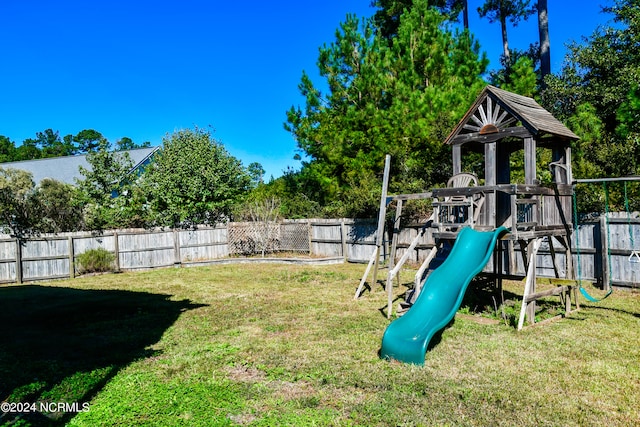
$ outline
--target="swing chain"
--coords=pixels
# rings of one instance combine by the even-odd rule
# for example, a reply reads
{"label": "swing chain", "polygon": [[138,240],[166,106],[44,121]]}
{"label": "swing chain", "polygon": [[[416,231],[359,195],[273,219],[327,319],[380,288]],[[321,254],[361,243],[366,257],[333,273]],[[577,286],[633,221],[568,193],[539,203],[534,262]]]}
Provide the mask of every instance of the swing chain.
{"label": "swing chain", "polygon": [[607,244],[606,244],[608,268],[608,274],[609,278],[608,283],[609,293],[613,289],[612,284],[612,263],[611,244],[610,221],[609,198],[609,193],[607,183],[608,182],[604,181],[602,183],[604,189],[605,199],[605,225],[607,237]]}
{"label": "swing chain", "polygon": [[[591,302],[598,302],[603,300],[612,294],[613,289],[611,277],[611,273],[609,270],[609,281],[608,292],[601,298],[596,298],[590,295],[582,286],[581,259],[580,253],[579,234],[578,216],[577,207],[577,199],[576,190],[574,186],[573,191],[573,206],[574,228],[576,235],[577,267],[577,276],[578,288],[584,297]],[[602,182],[605,195],[605,220],[607,236],[607,241],[610,242],[609,217],[609,196],[606,182]],[[609,267],[611,269],[611,252],[608,243],[607,245],[607,252]]]}
{"label": "swing chain", "polygon": [[579,229],[578,219],[577,200],[576,190],[575,185],[572,192],[573,204],[573,214],[575,239],[577,258],[577,280],[580,285],[582,279],[581,266],[581,259]]}

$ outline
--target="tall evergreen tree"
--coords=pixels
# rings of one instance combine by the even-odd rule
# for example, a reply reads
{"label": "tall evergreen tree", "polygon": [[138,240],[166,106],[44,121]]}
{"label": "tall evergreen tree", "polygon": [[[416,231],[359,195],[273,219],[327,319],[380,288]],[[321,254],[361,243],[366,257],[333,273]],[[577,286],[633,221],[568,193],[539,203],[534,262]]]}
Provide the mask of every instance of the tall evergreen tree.
{"label": "tall evergreen tree", "polygon": [[[373,0],[370,6],[378,8],[373,18],[375,24],[381,32],[382,36],[389,39],[396,36],[400,21],[400,17],[405,10],[410,10],[413,6],[414,0]],[[457,20],[461,12],[463,16],[463,27],[469,31],[468,6],[468,0],[429,0],[428,5],[437,9],[444,15],[453,21]]]}
{"label": "tall evergreen tree", "polygon": [[432,8],[427,0],[417,0],[401,17],[396,36],[390,39],[377,34],[371,21],[349,16],[336,34],[336,41],[321,49],[318,62],[321,74],[327,81],[328,93],[321,93],[305,73],[299,88],[306,101],[305,109],[292,107],[288,112],[286,127],[294,136],[300,148],[311,160],[302,167],[315,181],[325,199],[319,201],[326,206],[338,199],[354,201],[353,205],[335,214],[369,214],[377,208],[372,185],[377,185],[376,174],[382,170],[385,154],[391,154],[395,160],[392,188],[401,191],[421,191],[434,184],[446,180],[448,173],[442,164],[449,164],[442,142],[483,86],[481,76],[488,62],[479,53],[479,46],[465,35],[447,30],[444,23],[445,18]]}
{"label": "tall evergreen tree", "polygon": [[21,145],[17,147],[16,152],[15,161],[30,160],[37,159],[42,157],[42,152],[38,144],[38,139],[28,138],[23,141]]}
{"label": "tall evergreen tree", "polygon": [[[616,177],[640,173],[640,127],[637,122],[640,117],[640,49],[640,0],[614,0],[612,5],[602,9],[606,13],[612,14],[615,25],[602,26],[581,43],[570,45],[561,74],[549,75],[546,80],[548,86],[542,94],[543,105],[555,115],[565,121],[581,139],[574,145],[574,176],[581,178]],[[624,209],[623,196],[615,187],[610,193],[611,208]],[[602,205],[598,206],[596,196],[578,198],[587,200],[592,204],[581,202],[581,210],[603,209]],[[630,189],[628,194],[632,209],[640,209],[640,195]]]}
{"label": "tall evergreen tree", "polygon": [[86,129],[81,131],[73,137],[73,141],[77,144],[79,152],[84,153],[88,153],[94,151],[100,150],[106,144],[108,149],[108,143],[101,133],[95,130],[91,129]]}
{"label": "tall evergreen tree", "polygon": [[501,27],[501,31],[503,46],[503,53],[504,61],[509,67],[511,64],[509,47],[507,29],[507,19],[514,27],[522,20],[527,20],[529,16],[536,11],[529,5],[530,0],[486,0],[484,4],[478,8],[478,12],[481,18],[487,17],[490,23],[499,22]]}
{"label": "tall evergreen tree", "polygon": [[560,117],[567,118],[574,114],[580,104],[587,103],[593,105],[607,132],[614,132],[618,124],[618,111],[622,105],[628,102],[633,91],[638,89],[640,80],[640,6],[640,0],[615,0],[612,6],[603,8],[603,12],[612,14],[615,24],[599,28],[582,43],[574,43],[569,46],[564,67],[560,74],[550,79],[550,87],[545,93],[545,105]]}
{"label": "tall evergreen tree", "polygon": [[58,131],[54,131],[49,128],[42,132],[36,132],[36,140],[42,151],[42,158],[53,157],[67,156],[76,154],[77,149],[73,143],[67,139],[63,140],[60,137]]}

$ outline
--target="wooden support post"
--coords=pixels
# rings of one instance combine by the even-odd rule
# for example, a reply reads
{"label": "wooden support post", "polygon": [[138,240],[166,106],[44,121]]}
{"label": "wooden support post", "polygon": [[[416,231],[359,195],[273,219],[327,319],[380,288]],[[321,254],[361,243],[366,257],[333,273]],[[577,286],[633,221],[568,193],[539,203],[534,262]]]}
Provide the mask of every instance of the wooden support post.
{"label": "wooden support post", "polygon": [[[536,293],[537,275],[537,252],[540,245],[543,239],[537,239],[534,241],[529,243],[528,248],[528,253],[532,253],[529,263],[529,267],[533,273],[529,288],[531,293]],[[526,313],[527,321],[531,324],[535,323],[536,300],[528,302],[526,309]],[[533,245],[537,242],[538,246],[534,250]]]}
{"label": "wooden support post", "polygon": [[372,286],[374,286],[377,280],[379,260],[381,249],[384,239],[384,225],[386,214],[386,207],[388,202],[387,197],[387,193],[389,178],[391,158],[391,155],[386,155],[382,189],[376,236],[376,247],[354,296],[354,299],[358,299],[372,266],[374,267]]}
{"label": "wooden support post", "polygon": [[517,197],[517,195],[513,193],[510,197],[510,201],[511,223],[511,232],[517,240],[518,236],[518,230],[517,226],[518,220]]}
{"label": "wooden support post", "polygon": [[535,183],[536,177],[536,143],[535,138],[529,137],[524,139],[524,155],[525,177],[525,183],[530,185]]}
{"label": "wooden support post", "polygon": [[452,169],[453,176],[462,172],[461,159],[461,144],[455,144],[452,148],[452,158],[453,170]]}
{"label": "wooden support post", "polygon": [[549,236],[547,236],[549,247],[550,252],[552,259],[552,263],[554,271],[554,274],[556,278],[560,278],[558,264],[557,265],[556,253],[554,245],[553,238],[550,234]]}
{"label": "wooden support post", "polygon": [[386,154],[381,196],[376,237],[377,257],[374,266],[373,279],[372,284],[375,285],[377,278],[379,267],[379,258],[383,244],[384,246],[384,233],[386,213],[386,207],[388,202],[387,197],[387,192],[389,179],[391,156]]}
{"label": "wooden support post", "polygon": [[432,248],[419,269],[416,273],[414,280],[414,291],[411,298],[409,302],[413,303],[418,296],[420,294],[423,282],[423,277],[424,273],[428,268],[431,262],[435,258],[438,248],[436,243]]}
{"label": "wooden support post", "polygon": [[517,271],[517,258],[515,250],[515,243],[512,239],[507,241],[507,246],[509,261],[508,271],[507,274],[512,274]]}
{"label": "wooden support post", "polygon": [[527,242],[523,240],[518,240],[518,242],[520,246],[520,251],[522,256],[523,264],[525,271],[528,271],[528,266],[529,264],[527,248]]}
{"label": "wooden support post", "polygon": [[[396,212],[392,232],[392,242],[389,259],[389,269],[392,270],[395,264],[397,245],[400,229],[401,214],[403,205],[403,199],[398,199],[396,206]],[[398,286],[399,284],[399,274],[398,277]]]}
{"label": "wooden support post", "polygon": [[576,280],[575,275],[573,269],[573,262],[571,250],[571,244],[570,239],[571,239],[570,235],[566,236],[555,236],[555,239],[563,246],[565,253],[565,273],[564,278],[567,279]]}
{"label": "wooden support post", "polygon": [[568,145],[565,148],[565,163],[567,170],[567,184],[571,183],[573,182],[572,167],[572,156],[571,147],[572,146]]}
{"label": "wooden support post", "polygon": [[522,330],[526,312],[531,309],[530,305],[532,304],[533,309],[535,310],[535,300],[529,302],[528,299],[531,294],[535,293],[536,269],[536,261],[537,253],[542,239],[537,238],[528,245],[528,256],[529,260],[527,269],[527,273],[521,309],[517,329]]}
{"label": "wooden support post", "polygon": [[362,278],[354,296],[354,299],[357,300],[363,288],[370,271],[374,263],[379,256],[379,250],[380,249],[376,248],[373,253],[365,270],[365,272]]}
{"label": "wooden support post", "polygon": [[[494,186],[497,184],[496,163],[496,142],[485,143],[485,186]],[[492,227],[497,226],[496,221],[496,200],[497,196],[496,192],[490,192],[486,194],[484,224]]]}
{"label": "wooden support post", "polygon": [[392,289],[392,283],[394,276],[399,276],[399,272],[409,256],[421,238],[420,232],[413,240],[408,248],[401,258],[396,266],[392,270],[391,267],[387,277],[386,287],[388,296],[388,308],[387,317],[390,318],[392,311],[392,292],[389,291]]}

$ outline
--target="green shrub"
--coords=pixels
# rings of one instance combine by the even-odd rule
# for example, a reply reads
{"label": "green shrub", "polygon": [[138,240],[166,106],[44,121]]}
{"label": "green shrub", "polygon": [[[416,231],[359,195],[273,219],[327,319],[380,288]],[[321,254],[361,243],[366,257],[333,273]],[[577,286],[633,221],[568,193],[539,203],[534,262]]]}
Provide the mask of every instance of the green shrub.
{"label": "green shrub", "polygon": [[89,249],[76,257],[76,266],[78,273],[82,274],[100,272],[105,272],[114,271],[115,267],[114,263],[115,259],[115,255],[111,252],[103,248]]}

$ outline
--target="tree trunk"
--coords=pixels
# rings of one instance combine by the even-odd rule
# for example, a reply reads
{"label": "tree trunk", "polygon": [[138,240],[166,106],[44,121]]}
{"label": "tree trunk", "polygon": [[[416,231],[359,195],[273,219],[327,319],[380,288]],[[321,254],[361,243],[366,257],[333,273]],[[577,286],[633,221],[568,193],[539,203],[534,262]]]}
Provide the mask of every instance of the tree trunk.
{"label": "tree trunk", "polygon": [[500,15],[500,22],[502,31],[503,51],[505,62],[506,67],[510,67],[511,63],[508,42],[507,34],[506,17],[505,15],[501,10]]}
{"label": "tree trunk", "polygon": [[542,80],[547,75],[551,73],[550,52],[550,47],[548,23],[548,19],[547,0],[538,0],[537,2],[539,37],[540,48],[541,70],[541,74]]}
{"label": "tree trunk", "polygon": [[[463,0],[463,24],[465,29],[468,30],[469,30],[469,26],[468,7],[468,0]],[[546,5],[546,0],[545,3]]]}

